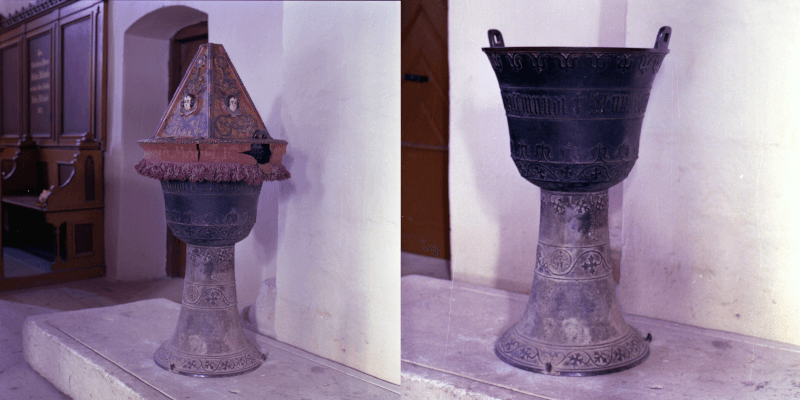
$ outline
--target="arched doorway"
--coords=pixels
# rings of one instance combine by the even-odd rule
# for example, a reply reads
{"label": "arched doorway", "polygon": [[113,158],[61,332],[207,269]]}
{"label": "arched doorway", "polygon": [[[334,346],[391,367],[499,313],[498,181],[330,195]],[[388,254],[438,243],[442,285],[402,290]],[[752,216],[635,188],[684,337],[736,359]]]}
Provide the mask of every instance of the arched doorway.
{"label": "arched doorway", "polygon": [[[176,33],[170,41],[169,80],[168,100],[171,100],[200,46],[208,43],[208,21],[203,21],[183,28]],[[186,244],[173,235],[167,227],[166,234],[166,276],[171,277],[184,277],[186,262]]]}
{"label": "arched doorway", "polygon": [[403,80],[401,86],[401,129],[401,209],[402,217],[401,228],[402,274],[421,274],[449,279],[450,235],[448,174],[449,152],[449,78],[447,54],[447,2],[438,0],[403,0],[401,7],[402,33],[401,52]]}
{"label": "arched doorway", "polygon": [[[121,93],[115,106],[114,118],[118,118],[118,122],[112,121],[111,137],[107,154],[107,191],[111,199],[107,212],[107,219],[109,226],[108,276],[113,279],[127,280],[152,278],[163,276],[166,263],[166,225],[163,214],[163,198],[155,183],[142,178],[135,171],[134,167],[144,153],[136,144],[138,140],[150,138],[164,113],[169,101],[169,74],[170,42],[177,32],[186,27],[208,20],[208,13],[184,6],[169,6],[156,9],[133,22],[125,31],[122,46],[121,65],[111,66],[114,70],[109,74],[121,74],[121,88],[117,88]],[[108,96],[119,96],[110,92]]]}

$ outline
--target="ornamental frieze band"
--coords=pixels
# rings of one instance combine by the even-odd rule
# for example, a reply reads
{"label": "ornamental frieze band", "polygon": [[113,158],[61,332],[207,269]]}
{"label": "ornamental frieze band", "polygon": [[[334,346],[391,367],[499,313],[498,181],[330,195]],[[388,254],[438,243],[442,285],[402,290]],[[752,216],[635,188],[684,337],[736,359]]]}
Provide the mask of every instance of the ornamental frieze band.
{"label": "ornamental frieze band", "polygon": [[633,330],[626,336],[619,341],[600,346],[587,347],[579,350],[570,349],[566,346],[561,349],[552,349],[552,346],[543,345],[550,350],[541,349],[533,342],[511,329],[504,334],[498,341],[494,351],[498,353],[514,357],[524,363],[523,368],[529,370],[547,372],[548,369],[558,369],[570,373],[579,373],[600,367],[612,369],[633,362],[637,359],[646,357],[646,341]]}
{"label": "ornamental frieze band", "polygon": [[505,67],[516,72],[523,70],[530,70],[538,73],[560,69],[565,70],[583,68],[588,68],[598,70],[616,70],[619,74],[628,73],[632,70],[644,74],[656,74],[660,68],[666,54],[610,54],[586,52],[567,53],[563,52],[518,51],[508,50],[500,54],[487,52],[491,64],[497,73],[503,72]]}
{"label": "ornamental frieze band", "polygon": [[266,356],[256,351],[249,351],[228,356],[216,357],[205,357],[194,355],[180,353],[174,349],[167,349],[163,344],[154,355],[155,360],[159,362],[163,365],[171,366],[173,371],[177,369],[185,372],[186,375],[200,375],[229,376],[238,374],[249,370],[266,359]]}
{"label": "ornamental frieze band", "polygon": [[208,285],[188,284],[184,285],[184,294],[182,304],[185,306],[197,308],[214,308],[218,309],[222,308],[237,307],[235,283],[225,285]]}
{"label": "ornamental frieze band", "polygon": [[209,213],[198,215],[190,211],[183,213],[178,212],[174,210],[166,210],[166,218],[168,222],[191,225],[246,225],[255,223],[255,216],[245,212],[240,215],[239,213],[232,211],[224,215]]}
{"label": "ornamental frieze band", "polygon": [[553,279],[594,279],[603,278],[612,274],[612,269],[609,263],[609,257],[610,251],[607,245],[590,248],[563,248],[539,243],[537,247],[537,258],[535,272],[541,276]]}
{"label": "ornamental frieze band", "polygon": [[516,88],[502,88],[501,95],[507,116],[512,117],[559,119],[598,119],[611,117],[620,118],[643,118],[649,98],[649,91],[640,89],[627,91],[597,91],[575,90],[568,95],[564,95],[565,90],[561,89],[557,93],[547,90],[530,90],[522,91]]}

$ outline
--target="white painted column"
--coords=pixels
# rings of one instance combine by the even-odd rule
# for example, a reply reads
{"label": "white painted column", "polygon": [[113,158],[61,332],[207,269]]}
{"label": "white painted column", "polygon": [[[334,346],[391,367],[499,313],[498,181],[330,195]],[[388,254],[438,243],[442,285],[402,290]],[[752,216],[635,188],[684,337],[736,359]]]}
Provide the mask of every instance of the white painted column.
{"label": "white painted column", "polygon": [[277,339],[396,384],[400,382],[400,2],[286,2],[283,10],[284,87],[282,101],[283,138],[290,142],[284,162],[294,177],[280,184],[277,289],[275,330]]}

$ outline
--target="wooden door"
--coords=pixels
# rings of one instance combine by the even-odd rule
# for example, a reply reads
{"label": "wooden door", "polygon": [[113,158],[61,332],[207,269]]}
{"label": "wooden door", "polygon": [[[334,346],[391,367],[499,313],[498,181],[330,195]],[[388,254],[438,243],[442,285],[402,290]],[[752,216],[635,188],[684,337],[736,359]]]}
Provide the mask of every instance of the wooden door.
{"label": "wooden door", "polygon": [[448,127],[449,111],[448,98],[449,88],[447,49],[447,0],[403,0],[401,4],[402,26],[401,68],[403,74],[401,88],[401,122],[402,126],[401,173],[402,251],[446,259],[450,257],[448,190]]}
{"label": "wooden door", "polygon": [[[206,21],[183,28],[177,32],[170,42],[169,86],[168,101],[171,100],[200,46],[208,43],[208,27]],[[186,244],[173,235],[169,228],[167,228],[167,257],[166,272],[168,277],[184,277],[186,261]]]}

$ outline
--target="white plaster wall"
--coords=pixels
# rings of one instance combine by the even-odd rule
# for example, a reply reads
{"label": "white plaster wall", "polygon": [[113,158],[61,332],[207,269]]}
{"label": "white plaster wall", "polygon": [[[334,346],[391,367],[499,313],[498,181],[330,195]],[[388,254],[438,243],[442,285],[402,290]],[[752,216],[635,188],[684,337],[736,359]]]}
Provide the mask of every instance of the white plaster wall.
{"label": "white plaster wall", "polygon": [[800,63],[800,3],[789,1],[730,1],[651,0],[629,2],[627,22],[628,46],[650,46],[658,26],[671,24],[673,31],[669,54],[652,91],[641,138],[639,160],[624,186],[624,242],[620,299],[627,312],[792,343],[800,345],[800,271],[796,265],[800,255],[800,173],[800,114],[800,75],[796,66]]}
{"label": "white plaster wall", "polygon": [[[144,154],[135,144],[137,140],[149,138],[163,115],[168,96],[167,67],[168,41],[132,35],[116,50],[130,55],[121,71],[109,67],[109,82],[120,89],[109,91],[108,118],[107,124],[104,180],[105,184],[105,249],[108,278],[123,280],[147,279],[165,275],[166,233],[166,221],[162,220],[164,203],[158,182],[145,180],[132,169]],[[136,59],[132,54],[148,56]],[[126,94],[125,98],[113,94]]]}
{"label": "white plaster wall", "polygon": [[400,383],[400,8],[399,2],[293,2],[284,4],[283,42],[284,52],[284,89],[282,103],[283,136],[290,144],[284,161],[294,176],[281,184],[279,215],[277,292],[275,329],[277,339],[396,384]]}
{"label": "white plaster wall", "polygon": [[[287,139],[281,131],[281,100],[283,89],[283,56],[282,35],[283,3],[270,1],[244,1],[240,2],[215,2],[212,9],[211,4],[198,4],[209,13],[209,41],[223,45],[271,135],[280,139]],[[258,207],[256,224],[248,237],[236,245],[235,251],[237,294],[240,309],[255,301],[264,280],[277,276],[277,262],[279,183],[266,181],[262,186]],[[289,141],[288,152],[292,151],[294,144]]]}
{"label": "white plaster wall", "polygon": [[[166,109],[168,84],[167,74],[169,39],[181,28],[206,19],[209,23],[209,41],[224,46],[269,131],[281,139],[280,100],[282,85],[282,4],[278,2],[202,2],[112,1],[109,5],[109,91],[106,166],[106,256],[109,278],[123,280],[149,279],[164,276],[166,262],[164,204],[159,182],[138,175],[133,167],[144,154],[135,141],[151,137]],[[250,236],[236,246],[236,264],[237,296],[240,308],[255,301],[262,281],[276,275],[278,183],[264,183],[259,201],[258,220]]]}
{"label": "white plaster wall", "polygon": [[520,292],[529,292],[532,280],[539,221],[539,188],[521,178],[510,157],[508,129],[499,87],[494,72],[481,48],[488,47],[487,30],[495,28],[502,32],[506,46],[620,46],[624,40],[625,2],[620,0],[609,1],[587,0],[568,2],[553,0],[532,2],[524,0],[488,1],[450,0],[449,6],[450,120],[450,171],[449,178],[452,258],[451,265],[453,279]]}

